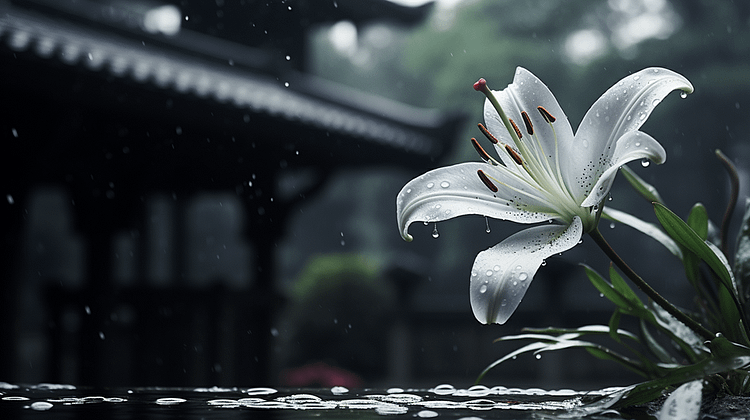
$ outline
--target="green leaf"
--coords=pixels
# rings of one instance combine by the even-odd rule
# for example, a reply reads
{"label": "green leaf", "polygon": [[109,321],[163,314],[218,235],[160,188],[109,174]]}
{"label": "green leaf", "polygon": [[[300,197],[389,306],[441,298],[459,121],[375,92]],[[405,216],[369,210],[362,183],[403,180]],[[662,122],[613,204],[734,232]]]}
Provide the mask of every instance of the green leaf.
{"label": "green leaf", "polygon": [[642,319],[640,322],[642,334],[645,342],[649,350],[658,358],[661,363],[673,363],[675,362],[673,358],[658,342],[652,335],[648,330],[646,322]]}
{"label": "green leaf", "polygon": [[750,197],[745,202],[745,210],[740,231],[737,238],[737,247],[734,260],[734,269],[739,288],[743,295],[741,297],[744,302],[749,298],[747,287],[750,282]]}
{"label": "green leaf", "polygon": [[645,181],[627,166],[623,165],[620,170],[625,178],[638,193],[650,202],[657,202],[661,203],[664,202],[655,187]]}
{"label": "green leaf", "polygon": [[665,230],[675,241],[695,254],[700,258],[707,263],[710,268],[716,273],[722,283],[731,291],[736,295],[736,290],[734,284],[734,276],[725,258],[722,253],[708,242],[704,240],[685,222],[662,204],[658,203],[654,203],[654,207],[657,218],[663,226]]}
{"label": "green leaf", "polygon": [[721,314],[721,327],[723,332],[734,341],[744,341],[744,333],[741,329],[742,324],[739,310],[731,294],[723,284],[719,284],[717,293],[719,301],[719,306]]}
{"label": "green leaf", "polygon": [[625,297],[614,289],[611,284],[599,275],[596,271],[584,264],[582,264],[589,279],[597,290],[604,295],[607,299],[611,301],[625,313],[629,314],[633,312],[632,303]]}
{"label": "green leaf", "polygon": [[609,334],[612,339],[619,343],[621,342],[620,337],[617,333],[621,316],[621,313],[619,309],[615,309],[610,319],[609,324]]}
{"label": "green leaf", "polygon": [[614,289],[617,291],[635,306],[638,307],[643,307],[643,303],[638,297],[635,292],[631,289],[625,281],[617,272],[612,263],[610,263],[609,272],[610,276],[610,280]]}
{"label": "green leaf", "polygon": [[642,220],[630,214],[610,207],[604,207],[602,215],[607,219],[627,225],[652,238],[660,243],[671,253],[681,259],[683,258],[682,251],[675,241],[667,235],[656,225]]}
{"label": "green leaf", "polygon": [[696,203],[691,210],[688,216],[687,223],[698,235],[701,239],[705,241],[708,236],[708,216],[707,211],[705,207],[702,203]]}

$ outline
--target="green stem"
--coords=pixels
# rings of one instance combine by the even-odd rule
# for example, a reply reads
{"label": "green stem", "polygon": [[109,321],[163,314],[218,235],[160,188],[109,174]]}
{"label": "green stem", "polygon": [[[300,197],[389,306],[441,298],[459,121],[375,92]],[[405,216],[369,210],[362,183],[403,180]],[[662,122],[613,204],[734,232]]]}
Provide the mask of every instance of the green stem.
{"label": "green stem", "polygon": [[602,235],[597,227],[589,233],[595,242],[621,271],[643,292],[650,298],[678,320],[695,332],[707,340],[713,340],[716,336],[707,329],[674,306],[649,285],[631,268],[627,264],[614,250]]}

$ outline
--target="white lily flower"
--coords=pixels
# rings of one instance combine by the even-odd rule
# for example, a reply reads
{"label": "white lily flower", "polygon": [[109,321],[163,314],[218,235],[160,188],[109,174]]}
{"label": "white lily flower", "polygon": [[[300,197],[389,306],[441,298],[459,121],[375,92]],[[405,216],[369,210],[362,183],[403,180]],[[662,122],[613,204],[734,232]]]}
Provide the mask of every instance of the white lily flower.
{"label": "white lily flower", "polygon": [[518,306],[536,272],[546,258],[569,249],[579,243],[582,235],[597,227],[600,205],[609,192],[618,168],[632,160],[646,159],[661,165],[666,159],[665,150],[656,140],[639,129],[658,103],[675,88],[690,94],[694,88],[684,76],[663,68],[648,68],[624,78],[604,93],[586,113],[575,136],[565,114],[548,88],[528,70],[518,67],[512,84],[501,91],[490,91],[482,78],[474,87],[488,96],[484,108],[485,128],[479,124],[482,131],[494,144],[499,160],[486,153],[475,139],[471,141],[484,161],[462,163],[429,171],[406,184],[397,196],[397,218],[402,237],[409,242],[408,226],[415,221],[436,222],[471,214],[528,224],[543,222],[552,222],[528,228],[507,238],[497,245],[479,253],[475,259],[470,278],[470,298],[474,315],[482,323],[505,323]]}

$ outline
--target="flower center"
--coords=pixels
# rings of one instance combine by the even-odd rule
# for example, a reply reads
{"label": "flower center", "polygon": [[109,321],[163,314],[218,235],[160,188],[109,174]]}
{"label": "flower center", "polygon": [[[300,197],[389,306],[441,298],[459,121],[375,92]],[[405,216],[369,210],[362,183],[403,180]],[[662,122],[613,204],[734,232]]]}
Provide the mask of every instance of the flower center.
{"label": "flower center", "polygon": [[473,138],[472,143],[484,161],[511,177],[519,180],[531,188],[524,189],[516,188],[490,176],[480,170],[479,178],[493,192],[499,190],[493,181],[503,185],[528,198],[529,202],[541,204],[534,206],[525,206],[523,210],[549,214],[551,218],[558,219],[570,224],[575,216],[579,216],[587,227],[594,218],[591,209],[581,207],[567,187],[561,173],[558,142],[553,124],[557,119],[541,105],[536,108],[543,120],[550,126],[554,140],[546,144],[553,144],[554,150],[545,151],[541,141],[534,129],[531,119],[525,110],[520,113],[528,136],[524,137],[516,122],[507,116],[483,78],[473,85],[476,90],[484,93],[498,113],[514,144],[502,144],[480,123],[479,128],[492,143],[501,146],[496,148],[501,157],[502,163],[491,158]]}

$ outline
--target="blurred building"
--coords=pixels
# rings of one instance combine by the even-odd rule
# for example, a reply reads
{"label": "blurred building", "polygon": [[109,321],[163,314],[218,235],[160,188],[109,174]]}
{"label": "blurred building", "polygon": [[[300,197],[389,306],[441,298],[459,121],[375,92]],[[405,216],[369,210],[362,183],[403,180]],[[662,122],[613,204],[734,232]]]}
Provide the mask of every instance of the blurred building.
{"label": "blurred building", "polygon": [[284,299],[277,286],[277,245],[287,232],[288,219],[343,169],[388,166],[424,171],[448,151],[460,125],[461,117],[405,105],[317,78],[305,72],[307,36],[316,25],[347,19],[355,24],[385,19],[409,26],[424,18],[430,7],[410,8],[380,0],[330,2],[312,0],[223,2],[183,1],[177,2],[0,0],[0,58],[3,68],[0,128],[2,135],[2,280],[0,378],[5,381],[56,382],[95,385],[248,385],[273,383],[271,342],[279,333],[272,322]]}

